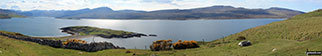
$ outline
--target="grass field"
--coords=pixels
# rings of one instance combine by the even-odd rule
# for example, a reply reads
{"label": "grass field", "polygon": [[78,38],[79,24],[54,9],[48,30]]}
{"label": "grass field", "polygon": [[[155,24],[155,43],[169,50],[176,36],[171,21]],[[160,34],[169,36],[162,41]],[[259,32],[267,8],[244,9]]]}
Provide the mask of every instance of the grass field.
{"label": "grass field", "polygon": [[[95,52],[86,52],[68,49],[57,48],[53,48],[48,46],[45,46],[34,43],[23,41],[7,38],[3,36],[0,36],[0,56],[59,56],[63,55],[70,56],[130,56],[134,54],[138,56],[148,56],[152,55],[163,56],[276,56],[274,55],[281,56],[303,56],[307,55],[304,53],[307,49],[311,50],[318,51],[322,50],[322,44],[321,46],[322,40],[322,10],[317,10],[317,11],[306,13],[307,14],[298,15],[283,21],[275,22],[266,25],[260,26],[254,28],[248,29],[239,33],[234,34],[221,39],[215,40],[211,42],[208,42],[199,48],[181,50],[161,51],[140,50],[136,49],[111,49]],[[240,36],[245,36],[246,40],[250,40],[253,44],[253,45],[246,47],[241,47],[237,45],[240,40],[234,40]],[[126,53],[126,51],[131,51],[131,53]],[[275,51],[272,50],[275,49]]]}

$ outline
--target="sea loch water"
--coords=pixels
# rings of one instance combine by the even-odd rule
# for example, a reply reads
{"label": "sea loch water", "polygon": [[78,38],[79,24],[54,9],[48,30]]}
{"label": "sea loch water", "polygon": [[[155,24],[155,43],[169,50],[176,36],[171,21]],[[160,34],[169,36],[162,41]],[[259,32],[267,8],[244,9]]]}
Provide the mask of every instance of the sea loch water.
{"label": "sea loch water", "polygon": [[139,38],[117,39],[119,38],[107,39],[98,37],[90,38],[81,38],[84,40],[91,42],[93,41],[98,42],[105,41],[112,42],[113,44],[131,49],[137,48],[138,49],[143,49],[148,48],[148,46],[153,42],[151,41],[160,40],[165,40],[169,39],[176,40],[194,40],[201,41],[203,38],[205,41],[209,41],[213,40],[227,36],[231,34],[237,33],[250,28],[278,21],[284,20],[286,19],[271,19],[267,18],[263,19],[237,19],[215,20],[122,20],[100,19],[83,19],[79,20],[63,19],[58,19],[51,17],[30,17],[28,18],[20,18],[4,19],[0,19],[0,30],[8,31],[13,32],[18,32],[26,35],[35,36],[67,36],[68,34],[60,32],[59,28],[63,27],[72,26],[90,26],[103,28],[107,28],[117,30],[121,30],[141,33],[154,34],[159,35],[156,37],[143,37]]}

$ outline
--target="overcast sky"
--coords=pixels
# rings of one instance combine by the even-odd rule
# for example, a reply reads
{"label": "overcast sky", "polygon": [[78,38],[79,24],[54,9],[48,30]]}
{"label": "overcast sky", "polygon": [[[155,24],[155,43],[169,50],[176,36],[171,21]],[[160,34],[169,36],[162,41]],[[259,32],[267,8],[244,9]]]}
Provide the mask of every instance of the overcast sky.
{"label": "overcast sky", "polygon": [[109,7],[115,10],[122,10],[127,9],[140,10],[149,11],[167,9],[184,9],[195,8],[212,6],[217,5],[227,5],[236,7],[255,8],[263,8],[265,9],[271,7],[279,7],[292,9],[307,12],[319,9],[322,9],[322,0],[1,0],[0,3],[0,8],[5,9],[11,9],[27,11],[30,10],[36,10],[34,9],[41,10],[74,10],[86,8],[108,7]]}

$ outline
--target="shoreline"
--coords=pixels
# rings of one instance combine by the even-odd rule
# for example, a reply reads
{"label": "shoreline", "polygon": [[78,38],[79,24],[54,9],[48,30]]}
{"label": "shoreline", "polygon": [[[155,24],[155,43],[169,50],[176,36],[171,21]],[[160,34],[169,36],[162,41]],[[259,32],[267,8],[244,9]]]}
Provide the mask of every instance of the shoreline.
{"label": "shoreline", "polygon": [[41,45],[45,45],[56,48],[71,49],[84,51],[89,52],[94,52],[103,50],[108,49],[125,49],[124,47],[120,47],[113,44],[114,43],[106,42],[97,42],[85,43],[71,42],[66,43],[68,44],[63,44],[67,41],[61,40],[56,40],[48,39],[44,39],[32,37],[27,36],[19,33],[9,32],[4,31],[0,31],[0,36],[4,36],[10,38],[18,40],[33,42]]}
{"label": "shoreline", "polygon": [[184,20],[225,20],[238,19],[289,19],[287,17],[285,18],[286,17],[276,18],[219,18],[215,19],[211,18],[205,18],[193,19],[195,18],[187,19],[115,19],[101,18],[58,18],[54,17],[52,18],[59,19],[73,20],[91,19],[97,19],[110,20],[179,20],[177,21]]}

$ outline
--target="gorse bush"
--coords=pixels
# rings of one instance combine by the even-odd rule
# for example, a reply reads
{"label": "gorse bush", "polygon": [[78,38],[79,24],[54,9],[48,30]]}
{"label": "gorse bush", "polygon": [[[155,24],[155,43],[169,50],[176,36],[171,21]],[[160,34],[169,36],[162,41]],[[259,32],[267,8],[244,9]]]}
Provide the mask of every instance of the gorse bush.
{"label": "gorse bush", "polygon": [[151,50],[154,51],[166,50],[170,50],[174,48],[175,49],[182,49],[193,48],[197,48],[200,46],[196,43],[198,42],[193,40],[189,41],[186,41],[186,40],[182,42],[182,40],[180,40],[177,42],[172,44],[172,40],[156,40],[158,41],[154,41],[153,43],[150,47]]}
{"label": "gorse bush", "polygon": [[154,41],[152,45],[150,47],[151,50],[154,51],[167,50],[171,50],[172,48],[172,40],[156,40],[158,41]]}
{"label": "gorse bush", "polygon": [[186,40],[182,42],[182,40],[179,40],[179,41],[173,44],[173,48],[176,49],[181,49],[194,48],[198,48],[199,46],[197,42],[197,41],[192,40],[190,41],[186,41]]}
{"label": "gorse bush", "polygon": [[64,43],[63,41],[63,45],[65,45],[72,42],[77,43],[86,44],[87,42],[83,40],[73,39],[67,39]]}

